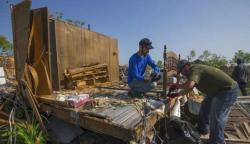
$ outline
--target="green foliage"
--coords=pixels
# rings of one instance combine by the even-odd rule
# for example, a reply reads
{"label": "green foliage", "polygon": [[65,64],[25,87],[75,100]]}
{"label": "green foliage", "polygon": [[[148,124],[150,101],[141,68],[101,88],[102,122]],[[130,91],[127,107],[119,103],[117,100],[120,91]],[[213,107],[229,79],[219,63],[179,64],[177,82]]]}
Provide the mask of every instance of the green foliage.
{"label": "green foliage", "polygon": [[207,50],[205,50],[202,55],[199,56],[199,58],[203,63],[204,64],[215,67],[219,68],[226,65],[228,62],[224,56],[219,56],[210,52]]}
{"label": "green foliage", "polygon": [[2,131],[1,134],[1,138],[3,138],[5,143],[10,143],[10,137],[14,138],[15,136],[16,140],[16,143],[19,144],[45,144],[48,137],[47,135],[42,132],[40,128],[38,123],[34,120],[36,119],[34,117],[31,123],[24,122],[15,124],[14,123],[12,131],[7,125]]}
{"label": "green foliage", "polygon": [[65,15],[61,12],[55,12],[54,16],[55,16],[56,19],[62,20],[63,19],[63,15]]}
{"label": "green foliage", "polygon": [[193,50],[191,50],[189,55],[187,57],[189,61],[190,59],[190,61],[195,58],[196,54],[197,53]]}
{"label": "green foliage", "polygon": [[3,48],[5,50],[10,49],[14,48],[13,47],[12,43],[8,41],[6,37],[2,35],[0,35],[0,48]]}
{"label": "green foliage", "polygon": [[239,57],[244,58],[245,62],[246,63],[250,63],[250,53],[248,52],[246,52],[242,50],[237,50],[239,51],[235,52],[234,56],[233,61],[235,61],[237,60],[235,59]]}
{"label": "green foliage", "polygon": [[157,61],[157,66],[161,69],[163,69],[164,64],[162,64],[164,63],[160,60]]}
{"label": "green foliage", "polygon": [[65,15],[61,12],[55,12],[54,14],[50,14],[50,17],[52,17],[58,20],[66,21],[67,22],[71,24],[79,27],[83,27],[85,24],[85,22],[84,21],[74,20],[69,18],[65,19],[63,16]]}
{"label": "green foliage", "polygon": [[83,27],[85,24],[85,22],[77,20],[67,19],[66,20],[67,22],[71,24],[79,27]]}

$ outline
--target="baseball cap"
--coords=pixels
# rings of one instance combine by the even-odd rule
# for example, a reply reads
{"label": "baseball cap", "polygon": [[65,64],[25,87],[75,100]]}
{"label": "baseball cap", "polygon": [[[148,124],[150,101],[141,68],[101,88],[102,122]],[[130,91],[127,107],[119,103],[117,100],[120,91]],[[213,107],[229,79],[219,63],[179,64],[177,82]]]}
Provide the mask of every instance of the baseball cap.
{"label": "baseball cap", "polygon": [[152,47],[152,41],[151,43],[150,39],[146,38],[144,38],[140,40],[139,45],[142,46],[142,45],[146,45],[148,49],[154,49],[153,45]]}
{"label": "baseball cap", "polygon": [[183,59],[184,60],[180,60],[177,64],[177,69],[178,73],[181,72],[181,71],[187,63],[189,63],[187,60]]}

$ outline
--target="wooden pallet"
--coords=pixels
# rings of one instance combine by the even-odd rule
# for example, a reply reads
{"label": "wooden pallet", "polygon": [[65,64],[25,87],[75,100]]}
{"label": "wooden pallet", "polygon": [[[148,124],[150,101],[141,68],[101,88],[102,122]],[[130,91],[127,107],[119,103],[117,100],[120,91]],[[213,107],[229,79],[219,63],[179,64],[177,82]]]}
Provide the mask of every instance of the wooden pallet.
{"label": "wooden pallet", "polygon": [[107,64],[95,64],[93,65],[85,66],[77,68],[71,69],[67,69],[64,74],[65,75],[66,87],[66,88],[75,89],[83,88],[87,86],[94,86],[100,83],[110,82],[108,81],[110,81],[109,77],[108,66]]}

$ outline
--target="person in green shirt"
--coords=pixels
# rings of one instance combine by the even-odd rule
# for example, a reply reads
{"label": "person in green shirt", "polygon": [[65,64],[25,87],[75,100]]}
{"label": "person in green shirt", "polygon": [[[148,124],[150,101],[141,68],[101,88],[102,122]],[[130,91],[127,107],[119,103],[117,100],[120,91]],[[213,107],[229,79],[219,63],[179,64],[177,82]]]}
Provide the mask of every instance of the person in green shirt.
{"label": "person in green shirt", "polygon": [[173,97],[185,94],[192,90],[195,87],[200,91],[206,95],[201,105],[199,114],[198,129],[201,134],[209,134],[209,144],[224,144],[224,129],[227,122],[231,106],[234,104],[240,91],[237,83],[229,76],[225,73],[219,69],[210,66],[199,64],[192,64],[186,60],[180,60],[177,65],[177,71],[189,79],[183,84],[172,85],[169,90],[171,91],[177,89],[184,89],[178,94],[168,95],[169,97]]}

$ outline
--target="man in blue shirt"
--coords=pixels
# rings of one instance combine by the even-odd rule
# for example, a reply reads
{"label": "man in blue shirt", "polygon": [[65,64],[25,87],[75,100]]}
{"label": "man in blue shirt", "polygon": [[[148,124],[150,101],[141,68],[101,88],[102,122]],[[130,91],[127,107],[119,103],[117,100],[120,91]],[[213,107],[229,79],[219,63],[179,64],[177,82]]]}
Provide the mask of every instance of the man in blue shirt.
{"label": "man in blue shirt", "polygon": [[[129,60],[128,77],[128,84],[130,88],[129,95],[136,96],[140,95],[141,93],[149,91],[153,88],[155,87],[153,83],[153,81],[156,81],[160,79],[160,73],[159,75],[160,70],[158,67],[151,58],[149,54],[148,54],[150,49],[153,49],[152,43],[148,38],[144,38],[140,40],[139,45],[139,51],[132,55]],[[151,78],[145,78],[144,75],[147,65],[151,66],[154,72]]]}

